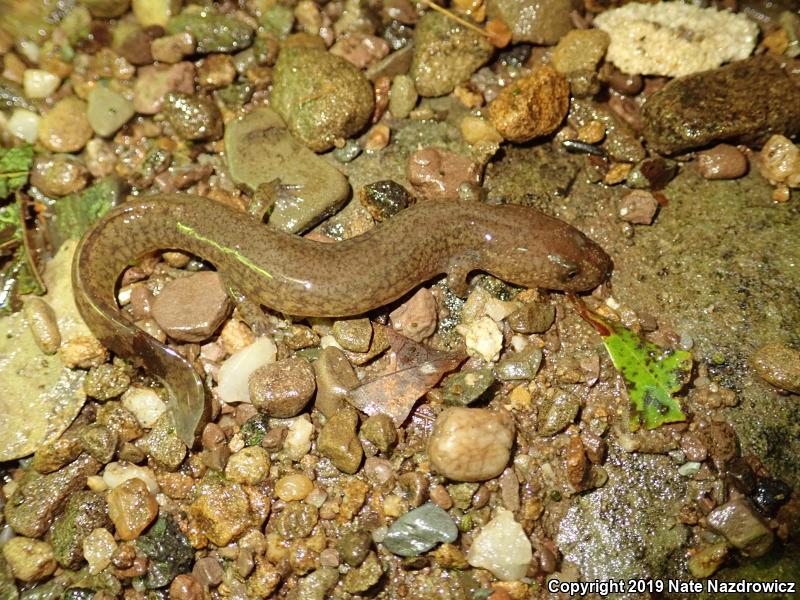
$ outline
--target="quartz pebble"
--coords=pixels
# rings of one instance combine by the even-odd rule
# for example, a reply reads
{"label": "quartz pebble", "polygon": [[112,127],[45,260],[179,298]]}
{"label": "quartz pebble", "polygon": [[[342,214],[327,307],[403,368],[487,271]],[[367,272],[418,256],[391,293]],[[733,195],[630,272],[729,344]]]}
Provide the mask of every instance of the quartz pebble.
{"label": "quartz pebble", "polygon": [[274,362],[277,352],[277,347],[271,338],[266,336],[257,339],[254,343],[226,359],[219,370],[217,390],[221,399],[227,403],[250,402],[249,380],[252,374],[261,367]]}
{"label": "quartz pebble", "polygon": [[455,330],[464,337],[468,355],[479,356],[488,362],[492,362],[498,359],[503,343],[502,333],[497,323],[491,317],[485,316],[471,322],[459,324]]}
{"label": "quartz pebble", "polygon": [[441,508],[433,503],[429,502],[403,515],[392,524],[383,540],[384,546],[392,553],[401,556],[417,556],[429,550],[439,543],[451,543],[455,541],[458,535],[458,529],[450,516]]}
{"label": "quartz pebble", "polygon": [[758,155],[757,165],[761,174],[773,184],[783,183],[792,188],[800,188],[800,148],[783,135],[773,135],[768,140]]}
{"label": "quartz pebble", "polygon": [[124,407],[134,414],[141,425],[146,428],[151,428],[166,411],[166,405],[156,390],[148,387],[132,386],[124,392],[121,399]]}
{"label": "quartz pebble", "polygon": [[310,451],[311,447],[311,437],[314,430],[314,426],[304,414],[293,421],[288,430],[283,444],[283,448],[289,458],[298,461]]}
{"label": "quartz pebble", "polygon": [[158,504],[155,498],[148,488],[145,482],[137,478],[128,480],[111,490],[108,495],[108,514],[114,524],[118,536],[123,540],[132,540],[137,538],[155,519],[158,514]]}
{"label": "quartz pebble", "polygon": [[748,170],[748,161],[744,154],[736,147],[728,144],[718,144],[712,148],[699,153],[697,157],[697,162],[700,173],[706,179],[714,180],[719,179],[734,179],[742,176],[746,174]]}
{"label": "quartz pebble", "polygon": [[92,89],[88,97],[87,115],[88,121],[95,133],[102,137],[108,137],[112,135],[134,115],[133,103],[115,91],[107,87],[100,85]]}
{"label": "quartz pebble", "polygon": [[437,324],[437,307],[435,299],[428,288],[420,288],[410,299],[390,313],[390,317],[393,328],[405,336],[415,341],[420,342],[431,336],[435,332]]}
{"label": "quartz pebble", "polygon": [[107,529],[103,527],[98,527],[91,531],[89,535],[84,538],[82,545],[83,555],[88,564],[90,574],[97,574],[104,570],[111,562],[112,557],[117,549],[118,546],[112,533]]}
{"label": "quartz pebble", "polygon": [[619,215],[622,220],[633,224],[648,225],[652,224],[658,209],[658,203],[651,192],[643,190],[633,190],[620,200]]}
{"label": "quartz pebble", "polygon": [[515,428],[513,419],[506,412],[495,412],[485,409],[477,409],[458,407],[452,407],[445,410],[438,416],[428,443],[428,453],[432,466],[436,471],[452,480],[469,482],[484,481],[495,477],[501,473],[508,463],[514,439]]}
{"label": "quartz pebble", "polygon": [[119,462],[108,463],[103,472],[103,480],[109,489],[113,489],[121,485],[131,479],[138,479],[144,482],[151,493],[156,494],[159,490],[159,486],[155,478],[153,471],[148,467],[144,467],[129,463]]}
{"label": "quartz pebble", "polygon": [[523,578],[533,557],[530,542],[521,525],[515,520],[512,512],[503,508],[498,508],[495,517],[483,527],[473,541],[468,554],[468,561],[471,566],[488,570],[499,579],[507,582]]}
{"label": "quartz pebble", "polygon": [[250,375],[248,384],[250,399],[254,406],[271,417],[282,418],[294,417],[302,411],[312,396],[316,388],[314,371],[311,365],[304,359],[296,356],[259,367]]}
{"label": "quartz pebble", "polygon": [[58,76],[48,71],[39,69],[26,69],[23,75],[23,84],[26,97],[32,99],[41,99],[46,98],[53,94],[59,86],[61,81]]}

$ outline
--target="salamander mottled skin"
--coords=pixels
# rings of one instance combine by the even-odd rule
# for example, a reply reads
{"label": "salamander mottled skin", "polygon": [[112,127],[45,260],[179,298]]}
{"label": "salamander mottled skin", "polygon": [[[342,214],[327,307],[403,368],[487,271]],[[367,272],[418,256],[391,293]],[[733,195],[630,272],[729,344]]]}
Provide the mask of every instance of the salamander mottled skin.
{"label": "salamander mottled skin", "polygon": [[568,291],[584,291],[599,285],[611,271],[611,262],[604,250],[576,229],[529,207],[512,205],[492,206],[477,202],[421,203],[402,212],[363,235],[338,243],[319,243],[261,225],[246,214],[206,198],[177,194],[153,196],[123,205],[106,215],[84,236],[76,252],[73,267],[73,286],[79,311],[98,339],[117,354],[134,360],[162,379],[169,389],[178,435],[190,445],[203,420],[204,390],[202,380],[182,357],[131,323],[119,310],[114,293],[120,274],[143,254],[160,249],[181,249],[213,263],[233,290],[276,310],[292,315],[341,317],[360,314],[396,300],[420,284],[446,272],[449,285],[459,294],[466,293],[466,278],[471,271],[480,270],[517,285]]}

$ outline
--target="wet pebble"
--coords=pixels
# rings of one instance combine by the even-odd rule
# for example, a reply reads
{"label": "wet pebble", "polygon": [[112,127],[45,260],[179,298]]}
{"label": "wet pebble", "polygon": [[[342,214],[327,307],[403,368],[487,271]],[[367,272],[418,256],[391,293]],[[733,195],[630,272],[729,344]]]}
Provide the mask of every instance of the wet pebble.
{"label": "wet pebble", "polygon": [[746,157],[739,149],[734,146],[727,144],[719,144],[710,149],[697,154],[697,164],[701,175],[706,179],[714,180],[719,179],[734,179],[742,176],[747,173],[749,165]]}
{"label": "wet pebble", "polygon": [[131,65],[138,66],[143,66],[152,64],[154,60],[151,51],[151,45],[152,41],[164,33],[163,28],[159,25],[153,25],[140,28],[134,28],[129,31],[123,30],[114,37],[120,39],[114,43],[114,50]]}
{"label": "wet pebble", "polygon": [[30,176],[30,182],[45,194],[49,196],[60,197],[82,190],[87,185],[88,175],[86,167],[75,157],[65,154],[43,155],[36,158]]}
{"label": "wet pebble", "polygon": [[431,336],[436,330],[438,320],[436,300],[428,288],[421,288],[407,301],[390,313],[390,317],[393,328],[405,336],[415,341],[420,342]]}
{"label": "wet pebble", "polygon": [[513,513],[503,508],[498,508],[495,517],[483,527],[473,541],[468,554],[468,561],[471,566],[488,570],[499,579],[505,581],[511,581],[520,579],[524,576],[533,557],[530,541],[522,527],[514,518]]}
{"label": "wet pebble", "polygon": [[519,352],[508,353],[495,365],[494,372],[497,378],[501,381],[532,380],[536,376],[542,361],[543,356],[541,349],[533,345],[531,345]]}
{"label": "wet pebble", "polygon": [[283,538],[290,539],[297,539],[306,537],[310,535],[318,521],[318,511],[316,507],[310,504],[302,502],[289,502],[276,518],[276,530]]}
{"label": "wet pebble", "polygon": [[204,59],[200,64],[198,68],[198,82],[201,87],[208,89],[220,89],[232,83],[236,76],[236,69],[232,58],[226,54],[211,54]]}
{"label": "wet pebble", "polygon": [[162,398],[154,388],[138,386],[133,386],[126,390],[121,399],[122,405],[134,415],[141,426],[147,428],[152,428],[158,420],[167,410],[166,404]]}
{"label": "wet pebble", "polygon": [[539,333],[543,333],[551,327],[555,319],[555,307],[551,304],[544,302],[530,302],[525,304],[507,317],[507,322],[513,331],[524,334]]}
{"label": "wet pebble", "polygon": [[474,370],[461,371],[447,378],[442,386],[443,390],[443,399],[446,404],[458,406],[466,406],[478,400],[489,388],[494,383],[495,379],[491,369],[486,368]]}
{"label": "wet pebble", "polygon": [[338,546],[339,553],[343,561],[352,567],[357,567],[363,562],[372,549],[372,537],[369,532],[360,529],[347,534],[339,541]]}
{"label": "wet pebble", "polygon": [[192,570],[192,574],[202,585],[211,587],[219,585],[222,581],[225,571],[220,563],[219,559],[209,556],[196,560]]}
{"label": "wet pebble", "polygon": [[52,308],[47,302],[40,298],[36,297],[31,297],[26,300],[23,306],[24,315],[36,343],[42,352],[46,354],[54,354],[58,349],[61,343],[61,336],[56,316]]}
{"label": "wet pebble", "polygon": [[92,367],[89,371],[84,381],[84,389],[89,396],[100,401],[105,401],[118,396],[127,390],[130,384],[130,377],[125,367],[120,365],[106,363],[96,367]]}
{"label": "wet pebble", "polygon": [[800,395],[800,352],[783,344],[771,343],[760,347],[754,354],[752,358],[752,364],[757,374],[764,380],[777,387]]}
{"label": "wet pebble", "polygon": [[719,506],[710,512],[707,517],[709,526],[716,532],[724,536],[728,542],[738,549],[746,556],[755,557],[762,556],[768,552],[772,545],[774,538],[773,533],[762,519],[754,510],[749,502],[743,498],[737,498]]}
{"label": "wet pebble", "polygon": [[56,563],[51,546],[47,542],[23,537],[14,537],[6,542],[2,548],[2,554],[14,577],[24,582],[31,582],[40,581],[51,575],[56,569]]}
{"label": "wet pebble", "polygon": [[706,579],[715,573],[725,560],[728,554],[728,545],[724,542],[720,542],[713,544],[705,544],[696,549],[689,557],[687,561],[687,566],[692,576],[698,579]]}
{"label": "wet pebble", "polygon": [[195,499],[188,509],[188,516],[198,525],[200,532],[214,544],[220,547],[225,546],[245,532],[251,524],[252,512],[247,493],[241,484],[221,480],[204,482],[198,486]]}
{"label": "wet pebble", "polygon": [[102,494],[90,491],[82,491],[73,495],[68,501],[62,514],[57,517],[50,529],[49,538],[56,561],[63,567],[69,569],[76,569],[80,567],[83,556],[83,543],[86,537],[96,528],[102,528],[110,526],[111,522],[108,517],[106,499]]}
{"label": "wet pebble", "polygon": [[373,443],[382,453],[387,453],[392,446],[397,442],[397,431],[394,422],[389,415],[379,413],[368,417],[363,424],[360,431],[364,438]]}
{"label": "wet pebble", "polygon": [[451,543],[455,541],[458,535],[458,529],[450,516],[441,508],[435,504],[429,502],[399,517],[390,527],[382,542],[387,549],[394,554],[401,556],[417,556],[431,549],[439,543]]}
{"label": "wet pebble", "polygon": [[113,462],[106,465],[103,474],[103,480],[109,489],[113,489],[132,479],[138,479],[144,482],[151,493],[155,494],[159,491],[159,487],[152,469],[125,462]]}
{"label": "wet pebble", "polygon": [[256,485],[264,481],[269,474],[270,462],[269,454],[261,446],[248,446],[231,455],[225,468],[225,477],[230,481],[237,483],[252,485]]}
{"label": "wet pebble", "polygon": [[201,600],[205,597],[203,588],[201,584],[193,575],[185,574],[179,574],[171,583],[169,587],[169,598],[172,600]]}
{"label": "wet pebble", "polygon": [[457,326],[456,331],[464,337],[465,344],[469,355],[479,357],[488,362],[492,362],[498,359],[503,343],[502,333],[497,323],[491,317],[485,316],[468,323],[462,323]]}
{"label": "wet pebble", "polygon": [[467,80],[475,71],[489,60],[493,50],[491,44],[481,35],[463,26],[444,15],[434,11],[429,11],[419,19],[414,31],[414,51],[410,71],[417,91],[421,96],[430,97],[440,96],[450,93],[459,84]]}
{"label": "wet pebble", "polygon": [[390,49],[388,44],[383,38],[372,35],[357,33],[352,33],[344,37],[338,39],[333,45],[329,51],[333,54],[343,57],[359,69],[365,69],[370,65],[388,55]]}
{"label": "wet pebble", "polygon": [[[360,131],[368,122],[374,107],[373,87],[363,74],[349,62],[324,50],[309,48],[283,48],[274,69],[274,80],[271,98],[272,107],[280,114],[293,134],[314,151],[322,152],[333,147],[335,142],[350,137]],[[326,85],[321,88],[318,83],[326,80]]]}
{"label": "wet pebble", "polygon": [[410,155],[406,164],[406,175],[414,190],[420,196],[428,200],[458,200],[458,190],[460,185],[465,182],[479,183],[480,177],[480,169],[479,165],[466,157],[443,149],[429,147],[417,151]]}
{"label": "wet pebble", "polygon": [[774,185],[782,183],[793,188],[800,187],[800,148],[784,135],[772,135],[758,154],[756,164],[761,174]]}
{"label": "wet pebble", "polygon": [[126,481],[110,491],[107,497],[108,503],[108,514],[116,529],[117,535],[123,540],[133,540],[154,521],[158,513],[158,504],[155,498],[143,481],[137,478],[133,478]]}
{"label": "wet pebble", "polygon": [[332,417],[341,407],[345,406],[347,394],[352,389],[359,385],[359,380],[352,366],[342,351],[337,348],[331,346],[326,348],[320,353],[319,357],[313,364],[317,385],[317,391],[314,406],[328,418]]}
{"label": "wet pebble", "polygon": [[572,0],[489,0],[486,4],[487,17],[499,19],[511,27],[513,43],[528,42],[540,45],[554,45],[569,31],[574,28],[571,16],[574,6]]}
{"label": "wet pebble", "polygon": [[187,449],[185,445],[175,432],[174,421],[171,413],[164,413],[156,422],[148,433],[137,441],[136,445],[147,454],[158,467],[170,471],[176,470],[186,457]]}
{"label": "wet pebble", "polygon": [[149,65],[138,69],[138,77],[134,85],[134,97],[133,102],[136,112],[147,115],[159,113],[163,108],[165,97],[171,92],[177,92],[185,94],[194,94],[195,67],[191,62],[184,61],[171,65]]}
{"label": "wet pebble", "polygon": [[429,497],[431,501],[444,510],[448,510],[452,508],[454,504],[453,499],[445,486],[438,484],[431,487],[429,491]]}
{"label": "wet pebble", "polygon": [[106,527],[98,527],[90,532],[83,540],[82,546],[83,556],[88,564],[89,573],[93,575],[98,574],[111,564],[111,559],[118,547],[113,535]]}
{"label": "wet pebble", "polygon": [[218,273],[209,271],[203,271],[168,282],[152,304],[152,315],[160,327],[172,338],[188,342],[200,342],[211,336],[228,316],[231,309],[231,303]]}
{"label": "wet pebble", "polygon": [[173,34],[184,32],[190,33],[196,41],[196,51],[201,54],[216,53],[228,53],[245,49],[251,45],[253,37],[253,30],[249,25],[231,15],[222,15],[211,12],[194,13],[186,12],[170,19],[166,26],[167,34]]}
{"label": "wet pebble", "polygon": [[652,224],[659,206],[653,194],[644,190],[633,190],[622,198],[619,205],[619,217],[624,221],[635,224],[646,225]]}
{"label": "wet pebble", "polygon": [[222,137],[223,131],[222,115],[214,102],[208,98],[176,92],[170,92],[166,97],[163,110],[166,117],[179,137],[189,140],[198,141],[216,140]]}
{"label": "wet pebble", "polygon": [[58,353],[64,365],[70,368],[76,368],[88,369],[102,364],[108,360],[109,356],[108,351],[97,339],[92,336],[77,336],[69,339],[62,343],[58,349]]}
{"label": "wet pebble", "polygon": [[370,552],[361,565],[348,571],[344,578],[343,585],[345,591],[353,594],[357,594],[365,592],[378,583],[383,574],[383,568],[375,552]]}
{"label": "wet pebble", "polygon": [[260,367],[251,374],[249,380],[249,391],[250,399],[254,406],[271,417],[284,418],[293,417],[300,413],[313,395],[316,388],[314,370],[310,364],[305,359],[295,356]]}
{"label": "wet pebble", "polygon": [[406,118],[415,107],[419,98],[414,82],[413,78],[405,74],[398,74],[393,78],[390,91],[389,109],[394,117],[400,119]]}
{"label": "wet pebble", "polygon": [[53,152],[79,152],[91,138],[93,131],[87,116],[87,103],[74,96],[67,96],[56,103],[53,107],[40,121],[38,125],[38,139],[45,148]]}
{"label": "wet pebble", "polygon": [[569,106],[569,86],[565,77],[549,66],[539,66],[528,76],[513,81],[503,89],[488,107],[488,115],[491,122],[500,134],[509,141],[521,143],[552,133],[560,125],[567,113]]}
{"label": "wet pebble", "polygon": [[336,412],[323,426],[317,443],[319,451],[322,455],[330,459],[336,468],[346,473],[355,473],[360,466],[363,456],[363,449],[357,436],[356,429],[358,422],[358,414],[353,408],[345,407]]}
{"label": "wet pebble", "polygon": [[192,35],[186,31],[174,34],[165,36],[155,39],[151,43],[151,51],[153,59],[166,64],[174,64],[181,61],[185,57],[194,53],[195,49],[195,41]]}
{"label": "wet pebble", "polygon": [[111,136],[134,115],[134,108],[132,102],[108,87],[98,85],[89,93],[88,100],[87,117],[89,123],[96,134],[102,137],[107,137]]}
{"label": "wet pebble", "polygon": [[403,186],[391,180],[381,180],[366,185],[360,188],[358,196],[362,204],[376,221],[380,222],[396,214],[408,206],[411,197]]}
{"label": "wet pebble", "polygon": [[332,329],[332,335],[341,347],[352,352],[368,352],[373,333],[372,324],[368,318],[338,320],[334,322]]}
{"label": "wet pebble", "polygon": [[559,391],[551,398],[546,398],[540,407],[538,413],[538,431],[540,435],[548,436],[556,434],[566,428],[575,418],[580,408],[580,399],[575,395],[565,391]]}
{"label": "wet pebble", "polygon": [[282,477],[275,483],[275,495],[280,499],[286,502],[301,500],[305,499],[311,492],[314,488],[313,482],[305,475],[301,473],[293,473]]}
{"label": "wet pebble", "polygon": [[507,465],[514,440],[514,421],[506,412],[495,412],[484,409],[476,409],[453,407],[445,410],[438,416],[428,443],[428,453],[433,468],[442,475],[456,481],[484,481],[499,475]]}

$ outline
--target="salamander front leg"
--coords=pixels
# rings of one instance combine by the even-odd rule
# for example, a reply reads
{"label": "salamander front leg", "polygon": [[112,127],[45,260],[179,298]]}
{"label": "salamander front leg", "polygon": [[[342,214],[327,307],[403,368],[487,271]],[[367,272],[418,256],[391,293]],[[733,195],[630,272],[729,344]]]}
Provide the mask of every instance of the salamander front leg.
{"label": "salamander front leg", "polygon": [[447,277],[446,282],[449,289],[458,296],[462,298],[466,297],[468,292],[468,275],[479,268],[479,257],[477,252],[469,251],[462,254],[452,257],[449,262],[446,269]]}

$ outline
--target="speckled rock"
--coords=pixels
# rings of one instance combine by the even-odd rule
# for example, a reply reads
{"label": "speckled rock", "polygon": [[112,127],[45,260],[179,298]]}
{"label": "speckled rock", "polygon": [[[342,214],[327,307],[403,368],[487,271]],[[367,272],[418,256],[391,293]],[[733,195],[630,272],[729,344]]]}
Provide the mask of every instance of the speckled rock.
{"label": "speckled rock", "polygon": [[249,388],[251,401],[255,407],[272,417],[283,418],[293,417],[300,413],[311,398],[316,388],[313,368],[305,359],[295,356],[260,367],[252,373],[249,379]]}
{"label": "speckled rock", "polygon": [[188,511],[189,517],[196,522],[201,532],[214,544],[221,547],[240,536],[251,524],[250,505],[247,494],[241,484],[212,479],[203,482],[198,488],[195,499]]}
{"label": "speckled rock", "polygon": [[369,417],[363,424],[360,431],[364,438],[373,443],[382,452],[386,453],[397,442],[397,431],[394,422],[390,416],[382,413],[378,413]]}
{"label": "speckled rock", "polygon": [[3,556],[14,576],[22,582],[33,582],[42,580],[52,574],[57,567],[50,544],[43,541],[21,537],[14,537],[6,542],[2,549]]}
{"label": "speckled rock", "polygon": [[465,81],[480,67],[488,61],[492,54],[493,48],[484,37],[464,27],[438,12],[428,11],[416,24],[414,36],[414,53],[410,70],[417,92],[424,97],[440,96],[450,93],[459,84]]}
{"label": "speckled rock", "polygon": [[800,352],[785,345],[776,343],[764,345],[755,352],[752,359],[753,367],[761,378],[773,385],[796,394],[800,394]]}
{"label": "speckled rock", "polygon": [[306,537],[310,535],[318,521],[318,511],[316,507],[310,504],[302,502],[289,502],[276,518],[276,530],[283,538],[290,539],[297,539]]}
{"label": "speckled rock", "polygon": [[797,101],[797,86],[775,60],[766,55],[734,63],[715,69],[675,79],[649,98],[644,107],[644,135],[651,148],[663,154],[673,154],[720,140],[732,141],[759,146],[771,135],[777,133],[791,136],[800,132],[800,105]]}
{"label": "speckled rock", "polygon": [[570,0],[489,0],[486,4],[487,16],[499,19],[511,27],[513,43],[524,42],[545,45],[555,44],[565,34],[574,27],[570,13],[581,5]]}
{"label": "speckled rock", "polygon": [[105,86],[98,85],[89,93],[88,100],[87,115],[88,121],[95,133],[103,137],[111,136],[135,114],[133,103],[118,93]]}
{"label": "speckled rock", "polygon": [[429,337],[436,331],[438,320],[438,311],[436,301],[431,291],[426,288],[420,288],[410,299],[390,313],[390,317],[393,328],[405,336],[415,341],[420,342]]}
{"label": "speckled rock", "polygon": [[215,14],[210,12],[193,14],[186,12],[169,20],[166,27],[167,33],[172,34],[183,32],[190,32],[196,40],[196,49],[198,53],[204,54],[213,52],[226,53],[242,50],[252,45],[253,31],[248,24],[232,16]]}
{"label": "speckled rock", "polygon": [[429,147],[418,150],[410,155],[406,164],[406,175],[414,190],[419,197],[428,200],[457,200],[459,196],[459,189],[464,183],[476,185],[480,182],[481,168],[479,164],[464,156],[439,148]]}
{"label": "speckled rock", "polygon": [[32,470],[27,471],[18,484],[16,489],[5,505],[5,520],[18,534],[33,537],[40,537],[47,531],[56,515],[70,496],[75,492],[85,487],[88,476],[96,474],[101,466],[99,462],[84,454],[65,467],[53,473],[42,475]]}
{"label": "speckled rock", "polygon": [[111,523],[108,515],[106,500],[102,494],[90,491],[82,491],[71,496],[62,514],[57,517],[50,530],[50,541],[56,561],[64,568],[75,569],[79,567],[83,558],[83,540],[97,527],[108,527]]}
{"label": "speckled rock", "polygon": [[708,523],[711,528],[724,536],[734,546],[747,556],[756,557],[764,555],[771,547],[775,536],[760,516],[759,517],[747,499],[743,498],[737,498],[717,507],[708,514]]}
{"label": "speckled rock", "polygon": [[110,463],[115,453],[118,440],[118,435],[107,427],[97,424],[92,424],[85,429],[81,434],[80,441],[82,448],[91,456],[101,463],[104,464]]}
{"label": "speckled rock", "polygon": [[216,140],[222,137],[223,129],[222,116],[217,106],[211,99],[199,96],[183,94],[178,92],[171,92],[166,97],[163,112],[177,134],[184,139],[196,141]]}
{"label": "speckled rock", "polygon": [[383,543],[389,551],[400,556],[417,556],[429,550],[439,543],[452,543],[457,539],[458,529],[448,513],[432,502],[428,502],[398,518],[390,527],[384,539]]}
{"label": "speckled rock", "polygon": [[330,567],[324,567],[314,571],[309,575],[300,579],[294,591],[288,595],[288,600],[325,600],[328,591],[334,587],[338,581],[339,575],[337,569]]}
{"label": "speckled rock", "polygon": [[88,173],[86,167],[76,157],[67,154],[59,155],[40,156],[36,157],[30,176],[30,183],[38,188],[46,195],[60,197],[79,191],[85,187],[88,180]]}
{"label": "speckled rock", "polygon": [[158,504],[154,496],[149,490],[145,482],[137,478],[133,478],[126,481],[109,492],[107,497],[108,505],[108,514],[116,529],[117,534],[121,540],[134,540],[154,521],[158,514]]}
{"label": "speckled rock", "polygon": [[225,469],[225,475],[228,480],[237,483],[255,485],[265,480],[269,474],[270,460],[268,452],[259,446],[248,446],[230,456]]}
{"label": "speckled rock", "polygon": [[277,195],[269,220],[269,225],[293,234],[303,231],[336,212],[347,198],[350,188],[346,178],[328,162],[311,151],[288,131],[281,117],[271,108],[259,108],[246,114],[243,118],[228,123],[225,129],[225,138],[226,159],[231,176],[235,183],[254,192],[263,184],[279,179],[283,185],[290,186],[287,193]]}
{"label": "speckled rock", "polygon": [[346,473],[355,473],[360,465],[363,457],[363,450],[357,436],[356,429],[358,422],[358,414],[353,408],[345,407],[336,412],[324,425],[318,438],[318,448],[320,453],[330,459],[333,464],[340,470]]}
{"label": "speckled rock", "polygon": [[375,585],[380,579],[383,574],[382,566],[375,552],[370,552],[364,561],[359,567],[351,569],[346,575],[343,583],[345,591],[353,594],[357,594],[365,592]]}
{"label": "speckled rock", "polygon": [[87,116],[87,103],[74,96],[67,96],[57,102],[49,112],[38,122],[38,139],[43,146],[52,152],[79,152],[91,138],[93,131]]}
{"label": "speckled rock", "polygon": [[438,416],[428,443],[428,452],[432,467],[441,474],[456,481],[484,481],[495,477],[501,473],[508,463],[514,439],[514,421],[506,412],[495,412],[484,409],[453,407],[445,410]]}
{"label": "speckled rock", "polygon": [[340,319],[334,322],[332,329],[332,334],[334,338],[341,347],[352,352],[368,352],[373,333],[372,324],[368,318],[357,318],[355,319]]}
{"label": "speckled rock", "polygon": [[158,419],[149,433],[135,442],[137,447],[147,453],[157,465],[163,469],[170,471],[175,471],[185,459],[187,448],[175,432],[174,422],[172,413],[165,412]]}
{"label": "speckled rock", "polygon": [[504,88],[488,107],[488,115],[491,122],[497,130],[505,139],[515,142],[524,142],[553,132],[562,122],[569,108],[569,85],[565,77],[548,66],[544,65],[536,68],[529,76],[515,80]]}
{"label": "speckled rock", "polygon": [[84,389],[87,395],[102,402],[118,396],[127,390],[130,384],[130,377],[124,366],[109,363],[105,363],[90,369],[84,382]]}
{"label": "speckled rock", "polygon": [[[374,103],[373,89],[366,77],[348,61],[323,50],[311,48],[285,48],[280,54],[274,69],[274,80],[271,99],[272,106],[282,117],[293,134],[314,151],[321,152],[332,148],[336,140],[348,138],[364,128],[372,114]],[[326,82],[324,86],[320,86],[321,80]]]}
{"label": "speckled rock", "polygon": [[133,102],[136,112],[143,114],[155,114],[161,111],[166,95],[170,92],[178,92],[186,94],[194,94],[194,87],[195,67],[191,62],[184,61],[171,65],[149,65],[138,69],[138,76],[134,85],[134,97]]}
{"label": "speckled rock", "polygon": [[218,272],[203,271],[168,282],[153,303],[152,310],[153,317],[168,335],[178,340],[189,342],[200,342],[211,336],[228,316],[231,309],[231,304]]}

